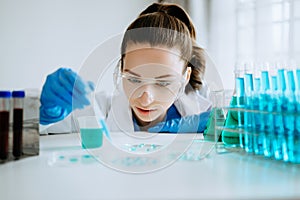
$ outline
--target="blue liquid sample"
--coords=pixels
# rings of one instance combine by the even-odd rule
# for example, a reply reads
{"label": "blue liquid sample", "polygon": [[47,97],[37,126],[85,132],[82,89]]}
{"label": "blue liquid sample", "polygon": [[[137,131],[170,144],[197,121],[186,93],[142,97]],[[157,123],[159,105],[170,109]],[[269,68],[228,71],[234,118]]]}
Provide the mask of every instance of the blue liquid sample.
{"label": "blue liquid sample", "polygon": [[291,71],[287,71],[288,85],[288,90],[294,93],[295,91],[295,82],[294,75],[293,71],[289,70]]}
{"label": "blue liquid sample", "polygon": [[295,92],[296,104],[296,108],[295,125],[294,138],[293,149],[294,147],[293,156],[293,160],[291,160],[291,162],[300,164],[300,69],[297,69],[296,71],[297,87]]}
{"label": "blue liquid sample", "polygon": [[296,153],[299,152],[299,149],[295,148],[295,143],[293,142],[296,142],[295,138],[295,122],[296,108],[295,87],[295,81],[293,71],[289,70],[291,71],[287,71],[288,86],[285,95],[287,99],[286,112],[286,114],[284,118],[284,123],[285,135],[287,143],[287,156],[286,161],[295,162],[295,158],[294,154],[298,154]]}
{"label": "blue liquid sample", "polygon": [[295,122],[295,118],[294,113],[296,108],[294,103],[293,103],[291,98],[284,98],[283,100],[282,109],[283,113],[284,129],[284,139],[286,143],[284,143],[283,150],[284,155],[283,156],[284,161],[292,161],[293,159],[293,155],[294,147],[293,143],[294,133],[295,126],[294,128]]}
{"label": "blue liquid sample", "polygon": [[82,147],[85,149],[92,148],[97,148],[102,146],[103,136],[103,134],[102,129],[98,128],[81,128],[80,130],[82,143]]}
{"label": "blue liquid sample", "polygon": [[[244,83],[244,79],[243,77],[239,77],[237,78],[236,79],[236,84],[237,108],[240,109],[244,109],[244,103],[245,99],[244,94],[245,90]],[[243,111],[239,111],[237,112],[238,120],[238,128],[240,131],[238,132],[243,132],[244,124],[244,113]],[[240,141],[240,147],[243,148],[244,148],[244,136],[243,138],[244,133],[240,133],[239,135]]]}
{"label": "blue liquid sample", "polygon": [[286,86],[285,73],[284,69],[279,69],[278,71],[278,75],[279,93],[279,104],[281,107],[282,120],[284,129],[282,139],[282,153],[283,159],[284,161],[288,161],[288,157],[287,142],[287,136],[286,132],[287,124],[285,123],[286,119],[287,107],[288,101],[285,95],[286,90]]}
{"label": "blue liquid sample", "polygon": [[262,111],[262,117],[264,122],[264,126],[262,131],[262,135],[260,135],[263,141],[263,148],[264,154],[267,158],[273,156],[273,148],[272,144],[273,138],[273,116],[272,112],[273,110],[272,99],[270,91],[270,86],[269,75],[268,71],[262,71],[261,77],[262,85],[262,91],[260,97],[260,111]]}
{"label": "blue liquid sample", "polygon": [[272,157],[274,152],[272,142],[274,139],[274,127],[273,120],[274,122],[272,111],[273,113],[273,99],[272,99],[270,94],[262,94],[261,97],[260,101],[261,101],[260,109],[265,112],[262,115],[261,113],[264,123],[264,130],[261,131],[261,133],[260,137],[263,141],[263,147],[264,155],[267,157]]}
{"label": "blue liquid sample", "polygon": [[[294,141],[293,145],[294,144],[293,148],[294,148],[293,156],[293,160],[291,162],[300,164],[300,87],[296,93],[297,104],[296,109],[297,115],[296,113],[295,126]],[[300,74],[299,72],[298,82],[299,82],[298,84],[300,84],[300,78]]]}
{"label": "blue liquid sample", "polygon": [[253,114],[253,128],[255,133],[253,135],[253,146],[255,154],[261,155],[264,151],[263,150],[264,137],[263,139],[264,131],[264,124],[263,115],[259,112],[260,110],[260,94],[261,82],[260,78],[255,78],[254,81],[254,87],[255,85],[254,91],[252,109],[253,111],[257,111]]}
{"label": "blue liquid sample", "polygon": [[300,69],[297,69],[296,73],[297,81],[298,85],[297,83],[296,98],[297,106],[297,110],[298,116],[297,114],[295,124],[296,134],[300,134],[300,114],[299,116],[300,110]]}
{"label": "blue liquid sample", "polygon": [[277,76],[272,76],[272,92],[271,96],[272,96],[271,100],[273,115],[273,127],[274,133],[272,145],[274,156],[275,159],[278,160],[282,160],[283,158],[282,151],[283,137],[284,131],[283,124],[283,120],[281,112],[281,107],[279,95],[278,90],[278,81]]}
{"label": "blue liquid sample", "polygon": [[244,147],[246,152],[251,153],[253,152],[253,126],[252,128],[253,122],[252,123],[253,118],[253,114],[251,111],[251,107],[253,103],[253,97],[252,99],[253,91],[253,75],[247,73],[245,76],[245,108],[246,110],[244,114],[245,133],[244,136]]}
{"label": "blue liquid sample", "polygon": [[281,110],[282,114],[284,131],[282,145],[283,160],[287,162],[291,161],[292,157],[293,145],[291,145],[293,141],[293,139],[295,119],[293,114],[295,110],[295,105],[294,92],[292,91],[294,87],[294,83],[293,76],[291,76],[292,71],[287,72],[288,84],[288,89],[286,86],[285,71],[281,68],[278,72],[279,83],[280,97]]}
{"label": "blue liquid sample", "polygon": [[279,91],[284,92],[285,92],[286,88],[286,84],[284,72],[284,69],[279,69],[278,72],[278,87]]}

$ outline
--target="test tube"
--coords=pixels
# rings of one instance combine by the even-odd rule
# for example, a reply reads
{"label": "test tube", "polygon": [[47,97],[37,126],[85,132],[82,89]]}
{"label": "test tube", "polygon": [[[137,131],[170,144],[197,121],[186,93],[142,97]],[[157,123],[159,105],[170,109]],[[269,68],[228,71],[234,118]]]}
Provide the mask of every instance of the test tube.
{"label": "test tube", "polygon": [[260,129],[259,136],[260,138],[263,142],[263,152],[266,157],[270,157],[273,156],[273,150],[272,146],[273,136],[273,113],[272,115],[273,106],[271,103],[271,98],[270,83],[269,72],[270,68],[268,63],[267,63],[261,66],[261,85],[260,100],[259,105],[263,121],[263,126],[261,131]]}
{"label": "test tube", "polygon": [[263,134],[264,124],[262,116],[260,112],[260,103],[261,83],[261,74],[259,70],[259,66],[257,65],[255,66],[254,75],[254,84],[253,101],[252,110],[254,111],[253,116],[253,127],[254,131],[253,138],[253,143],[254,153],[259,155],[263,154],[263,140],[262,136]]}
{"label": "test tube", "polygon": [[284,161],[288,161],[288,154],[286,136],[287,125],[286,120],[287,120],[286,116],[287,112],[287,108],[288,100],[285,95],[286,91],[286,84],[285,71],[284,67],[280,67],[282,68],[278,69],[278,76],[279,94],[279,103],[281,108],[281,112],[283,121],[283,126],[284,130],[282,138],[282,151],[283,159]]}
{"label": "test tube", "polygon": [[10,104],[11,92],[9,91],[0,91],[0,159],[3,160],[7,159],[8,157],[8,148],[9,142],[8,138],[9,134],[9,118]]}
{"label": "test tube", "polygon": [[15,158],[19,158],[22,154],[22,150],[23,134],[23,112],[24,102],[25,92],[23,91],[14,91],[12,92],[13,102],[13,155]]}
{"label": "test tube", "polygon": [[294,137],[295,135],[294,142],[295,144],[299,144],[294,148],[297,149],[298,149],[298,151],[294,151],[294,162],[296,163],[300,163],[300,69],[297,69],[296,72],[297,82],[296,93],[295,91],[296,97],[296,111],[295,128],[295,132]]}
{"label": "test tube", "polygon": [[300,69],[298,69],[296,70],[297,84],[296,93],[297,109],[296,108],[297,112],[296,118],[295,125],[296,134],[299,135],[300,133],[300,115],[299,117],[300,111]]}
{"label": "test tube", "polygon": [[252,128],[253,122],[252,123],[253,118],[253,114],[251,111],[251,107],[253,103],[253,97],[252,99],[254,87],[253,84],[253,63],[247,63],[245,66],[245,109],[244,118],[245,130],[244,139],[245,151],[249,153],[252,153],[253,151],[253,126]]}
{"label": "test tube", "polygon": [[274,66],[274,69],[271,70],[271,103],[273,107],[272,109],[273,111],[273,124],[274,136],[273,140],[272,145],[275,160],[282,160],[283,157],[282,152],[283,137],[284,131],[283,124],[283,120],[281,112],[280,95],[278,88],[278,81],[277,66]]}
{"label": "test tube", "polygon": [[243,111],[245,104],[245,95],[244,76],[244,65],[240,63],[237,63],[235,67],[235,87],[236,99],[236,103],[238,111],[237,110],[238,127],[239,133],[240,147],[243,148],[244,148],[244,111]]}
{"label": "test tube", "polygon": [[287,68],[287,89],[285,95],[287,99],[286,111],[284,119],[285,135],[287,143],[287,160],[285,161],[296,162],[295,156],[294,156],[299,150],[300,145],[296,143],[295,130],[295,117],[296,111],[295,113],[296,107],[295,87],[295,83],[294,72],[293,68],[289,68],[288,70]]}
{"label": "test tube", "polygon": [[264,134],[264,125],[263,114],[261,113],[262,109],[261,109],[263,104],[262,103],[261,99],[262,87],[262,79],[261,66],[257,64],[255,67],[254,78],[254,86],[253,99],[253,103],[252,108],[254,112],[253,115],[253,127],[255,132],[253,135],[253,145],[254,153],[260,155],[262,155],[264,151],[263,152]]}

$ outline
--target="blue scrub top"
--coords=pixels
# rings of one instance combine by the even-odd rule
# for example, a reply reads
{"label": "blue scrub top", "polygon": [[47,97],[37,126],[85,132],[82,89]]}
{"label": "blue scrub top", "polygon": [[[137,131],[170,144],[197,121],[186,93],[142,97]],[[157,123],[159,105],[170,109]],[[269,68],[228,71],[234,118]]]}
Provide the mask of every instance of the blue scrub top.
{"label": "blue scrub top", "polygon": [[[166,120],[167,121],[174,119],[181,118],[181,116],[174,104],[168,109],[167,113]],[[138,125],[135,117],[134,116],[133,114],[133,121],[134,127],[134,131],[139,131],[141,130],[139,125]]]}

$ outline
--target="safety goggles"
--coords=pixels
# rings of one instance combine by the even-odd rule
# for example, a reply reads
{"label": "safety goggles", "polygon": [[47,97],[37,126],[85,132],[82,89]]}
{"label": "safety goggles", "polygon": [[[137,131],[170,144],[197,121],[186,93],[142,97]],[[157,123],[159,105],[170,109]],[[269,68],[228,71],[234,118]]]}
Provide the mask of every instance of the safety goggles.
{"label": "safety goggles", "polygon": [[129,98],[138,98],[142,96],[146,91],[149,98],[152,98],[157,101],[168,102],[176,99],[182,92],[184,88],[185,84],[185,80],[184,76],[180,76],[164,78],[145,78],[137,76],[127,73],[121,73],[119,78],[122,80],[123,89]]}

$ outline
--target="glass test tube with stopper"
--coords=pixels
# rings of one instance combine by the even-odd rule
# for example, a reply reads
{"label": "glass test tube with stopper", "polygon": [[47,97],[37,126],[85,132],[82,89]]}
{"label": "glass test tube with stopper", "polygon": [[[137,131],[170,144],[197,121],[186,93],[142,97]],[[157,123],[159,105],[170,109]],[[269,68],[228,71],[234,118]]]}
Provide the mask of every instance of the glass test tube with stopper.
{"label": "glass test tube with stopper", "polygon": [[8,158],[8,147],[9,143],[8,139],[9,133],[9,118],[10,104],[11,92],[9,91],[0,91],[0,160],[4,160]]}
{"label": "glass test tube with stopper", "polygon": [[23,134],[23,111],[25,92],[23,91],[14,91],[12,92],[13,102],[13,155],[15,158],[19,158],[22,154],[22,150]]}

